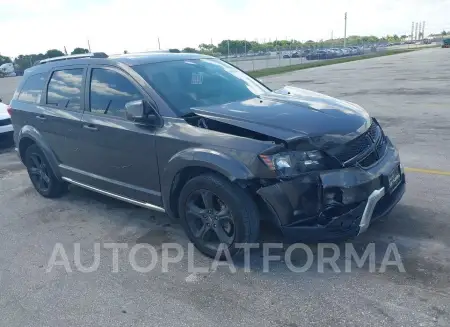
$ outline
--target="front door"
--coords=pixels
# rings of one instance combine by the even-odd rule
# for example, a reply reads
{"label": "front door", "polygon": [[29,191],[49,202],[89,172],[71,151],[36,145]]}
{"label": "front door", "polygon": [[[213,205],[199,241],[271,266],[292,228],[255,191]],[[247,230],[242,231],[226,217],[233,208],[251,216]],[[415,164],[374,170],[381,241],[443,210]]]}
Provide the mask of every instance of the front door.
{"label": "front door", "polygon": [[82,141],[83,145],[80,150],[83,160],[83,164],[79,171],[73,173],[83,175],[80,182],[111,193],[162,207],[157,159],[155,147],[155,128],[139,126],[126,119],[125,106],[127,102],[146,98],[140,86],[126,73],[116,68],[105,66],[91,66],[88,72],[86,87],[87,92],[86,107],[82,117]]}

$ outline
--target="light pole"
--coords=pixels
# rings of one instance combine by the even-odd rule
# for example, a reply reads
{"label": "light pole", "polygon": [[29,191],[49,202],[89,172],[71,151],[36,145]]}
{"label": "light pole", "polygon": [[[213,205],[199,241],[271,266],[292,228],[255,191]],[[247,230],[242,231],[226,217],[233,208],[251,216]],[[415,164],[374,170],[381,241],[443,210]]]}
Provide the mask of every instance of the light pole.
{"label": "light pole", "polygon": [[344,47],[346,47],[347,40],[346,40],[347,24],[347,12],[345,12],[344,19]]}

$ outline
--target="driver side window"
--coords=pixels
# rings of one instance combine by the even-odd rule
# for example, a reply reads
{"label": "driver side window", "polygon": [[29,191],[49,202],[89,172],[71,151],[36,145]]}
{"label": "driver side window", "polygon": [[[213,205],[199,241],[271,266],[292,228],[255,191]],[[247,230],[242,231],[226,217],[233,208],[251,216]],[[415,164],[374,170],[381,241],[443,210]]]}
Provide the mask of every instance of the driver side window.
{"label": "driver side window", "polygon": [[90,85],[90,111],[95,114],[104,114],[111,115],[123,118],[126,118],[125,109],[125,105],[127,102],[144,99],[143,97],[137,88],[125,77],[116,71],[105,69],[96,68],[92,70]]}

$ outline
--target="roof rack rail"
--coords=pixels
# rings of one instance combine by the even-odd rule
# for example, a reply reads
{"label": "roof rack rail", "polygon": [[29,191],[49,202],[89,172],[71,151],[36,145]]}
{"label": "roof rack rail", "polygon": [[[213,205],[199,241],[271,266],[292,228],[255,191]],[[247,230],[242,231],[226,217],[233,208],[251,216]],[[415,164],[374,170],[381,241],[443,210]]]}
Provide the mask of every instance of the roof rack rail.
{"label": "roof rack rail", "polygon": [[47,63],[52,62],[67,60],[85,58],[108,58],[107,54],[103,52],[96,52],[92,53],[87,53],[83,54],[69,55],[56,57],[45,59],[39,61],[39,64],[43,64]]}

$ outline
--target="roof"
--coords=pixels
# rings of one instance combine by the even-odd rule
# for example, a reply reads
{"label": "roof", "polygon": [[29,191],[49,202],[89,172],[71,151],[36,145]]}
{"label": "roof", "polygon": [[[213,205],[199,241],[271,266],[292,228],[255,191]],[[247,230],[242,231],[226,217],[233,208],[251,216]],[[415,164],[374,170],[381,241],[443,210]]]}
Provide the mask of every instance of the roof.
{"label": "roof", "polygon": [[204,59],[209,59],[216,58],[211,56],[193,53],[181,53],[159,52],[145,52],[147,53],[128,54],[112,56],[107,56],[101,53],[101,55],[89,54],[66,56],[54,58],[41,62],[42,64],[37,63],[37,64],[25,70],[24,74],[42,73],[48,71],[54,67],[63,66],[70,64],[73,65],[83,65],[91,63],[94,64],[103,64],[106,62],[122,63],[129,66],[169,61]]}
{"label": "roof", "polygon": [[207,59],[216,58],[211,56],[199,54],[191,53],[181,53],[159,52],[146,52],[148,53],[128,54],[121,55],[115,56],[110,56],[108,59],[120,62],[130,66],[152,63],[162,62],[169,61],[186,60],[193,59]]}

